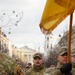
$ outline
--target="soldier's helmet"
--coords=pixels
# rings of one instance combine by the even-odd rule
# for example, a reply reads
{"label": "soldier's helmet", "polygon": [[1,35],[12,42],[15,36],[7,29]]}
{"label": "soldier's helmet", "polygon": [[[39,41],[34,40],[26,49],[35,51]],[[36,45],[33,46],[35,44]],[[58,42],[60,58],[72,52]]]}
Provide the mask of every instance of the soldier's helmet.
{"label": "soldier's helmet", "polygon": [[68,52],[68,48],[65,46],[64,46],[60,48],[57,53],[59,55],[63,55],[63,54]]}
{"label": "soldier's helmet", "polygon": [[12,59],[12,58],[5,54],[0,52],[0,75],[16,75],[16,64],[15,60]]}
{"label": "soldier's helmet", "polygon": [[43,58],[41,53],[36,53],[33,55],[33,59],[36,59],[34,58],[38,57],[42,59]]}

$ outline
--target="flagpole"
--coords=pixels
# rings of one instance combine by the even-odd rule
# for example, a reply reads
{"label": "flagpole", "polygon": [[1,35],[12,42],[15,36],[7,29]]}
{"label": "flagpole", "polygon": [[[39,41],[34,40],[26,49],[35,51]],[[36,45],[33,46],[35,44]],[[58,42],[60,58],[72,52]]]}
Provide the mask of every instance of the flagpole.
{"label": "flagpole", "polygon": [[71,48],[71,40],[72,28],[72,23],[73,17],[73,13],[71,13],[70,16],[70,21],[69,30],[68,43],[68,55],[67,62],[69,63],[70,62],[70,58]]}

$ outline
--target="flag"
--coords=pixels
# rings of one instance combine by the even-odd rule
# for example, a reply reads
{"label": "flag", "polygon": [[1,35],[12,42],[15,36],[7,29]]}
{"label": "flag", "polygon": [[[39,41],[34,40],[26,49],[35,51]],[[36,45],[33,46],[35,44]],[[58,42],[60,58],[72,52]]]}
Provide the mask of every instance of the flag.
{"label": "flag", "polygon": [[75,8],[75,0],[47,0],[44,10],[42,16],[41,20],[39,25],[41,30],[44,34],[48,34],[49,33],[58,26],[60,22],[66,18],[69,14],[73,13],[73,12]]}

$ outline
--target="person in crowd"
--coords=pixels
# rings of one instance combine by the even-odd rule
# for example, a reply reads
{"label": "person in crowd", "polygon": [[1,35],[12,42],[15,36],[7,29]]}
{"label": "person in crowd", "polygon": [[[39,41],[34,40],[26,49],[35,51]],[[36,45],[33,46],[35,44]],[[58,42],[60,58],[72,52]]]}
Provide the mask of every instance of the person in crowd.
{"label": "person in crowd", "polygon": [[14,59],[13,59],[9,56],[4,53],[0,52],[0,75],[17,75],[16,67],[16,63]]}
{"label": "person in crowd", "polygon": [[30,69],[31,67],[32,69],[32,64],[30,63],[28,63]]}
{"label": "person in crowd", "polygon": [[21,65],[17,65],[16,67],[17,73],[17,75],[23,75],[23,74],[22,70]]}
{"label": "person in crowd", "polygon": [[29,70],[30,68],[31,67],[27,64],[25,67],[25,72]]}
{"label": "person in crowd", "polygon": [[50,67],[48,68],[47,69],[45,72],[48,73],[52,71],[52,69],[53,71],[55,67],[54,63],[51,63]]}
{"label": "person in crowd", "polygon": [[31,68],[24,74],[27,75],[43,75],[46,69],[47,68],[43,65],[45,64],[41,64],[43,63],[43,57],[41,53],[35,53],[33,56],[33,63],[34,63],[32,67],[33,68]]}
{"label": "person in crowd", "polygon": [[20,64],[19,59],[15,59],[16,63],[17,63],[16,67],[17,75],[23,75],[22,68],[21,69],[22,66]]}
{"label": "person in crowd", "polygon": [[54,63],[53,65],[52,63],[50,66],[50,69],[54,69],[55,67]]}
{"label": "person in crowd", "polygon": [[70,63],[71,62],[67,63],[67,59],[68,51],[67,47],[64,46],[60,48],[57,52],[57,58],[58,62],[56,68],[55,66],[54,70],[48,72],[50,73],[46,73],[43,75],[72,75],[72,73],[70,72],[72,68],[72,64]]}
{"label": "person in crowd", "polygon": [[71,57],[72,67],[72,75],[75,75],[75,49],[72,49],[71,53]]}

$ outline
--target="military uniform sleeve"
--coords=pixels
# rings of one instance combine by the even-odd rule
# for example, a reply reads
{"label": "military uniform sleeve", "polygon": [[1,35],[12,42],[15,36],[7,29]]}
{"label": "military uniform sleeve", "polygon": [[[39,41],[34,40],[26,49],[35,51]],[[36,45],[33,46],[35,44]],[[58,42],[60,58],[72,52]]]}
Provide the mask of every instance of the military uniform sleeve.
{"label": "military uniform sleeve", "polygon": [[44,74],[45,75],[51,75],[52,70],[49,68],[47,68]]}
{"label": "military uniform sleeve", "polygon": [[61,69],[54,69],[51,73],[51,75],[63,75],[60,70]]}
{"label": "military uniform sleeve", "polygon": [[30,75],[32,69],[29,69],[29,70],[25,72],[25,75]]}

